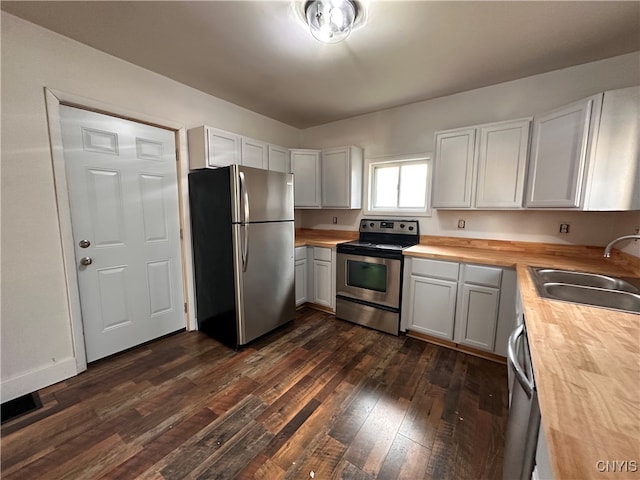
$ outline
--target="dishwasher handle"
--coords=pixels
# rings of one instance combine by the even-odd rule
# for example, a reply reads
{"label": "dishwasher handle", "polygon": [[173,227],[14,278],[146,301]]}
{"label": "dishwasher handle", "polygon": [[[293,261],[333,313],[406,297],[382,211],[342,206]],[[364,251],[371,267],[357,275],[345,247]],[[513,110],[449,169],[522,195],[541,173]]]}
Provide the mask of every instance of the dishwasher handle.
{"label": "dishwasher handle", "polygon": [[507,358],[509,366],[513,369],[516,378],[519,383],[528,397],[531,398],[534,388],[533,378],[528,378],[523,366],[518,361],[517,354],[518,350],[517,345],[519,340],[524,337],[525,332],[525,328],[524,324],[521,324],[512,332],[508,339]]}

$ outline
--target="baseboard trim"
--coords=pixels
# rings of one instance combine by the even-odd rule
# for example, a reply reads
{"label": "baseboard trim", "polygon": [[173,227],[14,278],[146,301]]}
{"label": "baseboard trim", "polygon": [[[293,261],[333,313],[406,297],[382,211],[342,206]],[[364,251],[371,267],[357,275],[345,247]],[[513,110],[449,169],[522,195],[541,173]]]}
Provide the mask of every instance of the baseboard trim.
{"label": "baseboard trim", "polygon": [[407,336],[413,338],[431,343],[458,351],[489,360],[498,363],[506,365],[506,357],[494,353],[481,350],[471,347],[453,342],[448,340],[409,330],[405,331]]}
{"label": "baseboard trim", "polygon": [[303,304],[314,309],[335,315],[335,310],[329,307],[309,302]]}
{"label": "baseboard trim", "polygon": [[47,366],[27,372],[15,377],[2,381],[0,385],[1,395],[1,403],[3,403],[33,392],[74,376],[78,374],[75,357],[69,357],[62,360],[58,361],[53,365]]}

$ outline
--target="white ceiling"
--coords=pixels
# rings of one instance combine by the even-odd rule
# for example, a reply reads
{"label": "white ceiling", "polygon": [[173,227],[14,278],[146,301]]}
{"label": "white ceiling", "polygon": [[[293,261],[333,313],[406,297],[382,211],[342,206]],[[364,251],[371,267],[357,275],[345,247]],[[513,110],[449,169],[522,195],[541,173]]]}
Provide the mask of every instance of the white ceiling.
{"label": "white ceiling", "polygon": [[81,42],[215,96],[301,129],[382,109],[443,96],[608,57],[640,50],[640,1],[494,2],[373,1],[366,2],[367,22],[341,44],[327,45],[317,42],[302,25],[291,1],[179,1],[106,2],[86,1],[57,2],[2,1],[1,9]]}

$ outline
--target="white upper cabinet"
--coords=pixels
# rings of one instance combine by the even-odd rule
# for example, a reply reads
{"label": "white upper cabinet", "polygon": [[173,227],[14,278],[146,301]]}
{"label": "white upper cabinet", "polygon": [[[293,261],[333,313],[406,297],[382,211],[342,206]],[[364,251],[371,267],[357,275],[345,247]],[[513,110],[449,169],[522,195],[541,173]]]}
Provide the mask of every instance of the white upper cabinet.
{"label": "white upper cabinet", "polygon": [[309,150],[291,149],[291,169],[294,176],[294,206],[297,208],[321,208],[321,179],[320,158],[321,152],[318,150]]}
{"label": "white upper cabinet", "polygon": [[474,165],[475,139],[476,128],[465,128],[440,132],[435,133],[435,152],[433,186],[433,208],[471,208],[471,194]]}
{"label": "white upper cabinet", "polygon": [[321,182],[322,194],[322,206],[328,208],[360,209],[362,205],[363,153],[361,148],[353,146],[343,147],[323,150],[321,165],[322,178]]}
{"label": "white upper cabinet", "polygon": [[564,208],[599,211],[640,210],[640,86],[605,92],[535,117],[534,121],[532,147],[529,163],[529,175],[526,206],[536,208]]}
{"label": "white upper cabinet", "polygon": [[583,206],[583,210],[640,210],[640,85],[627,88],[605,92],[601,112],[597,140],[593,142],[587,173]]}
{"label": "white upper cabinet", "polygon": [[247,137],[242,137],[241,162],[242,165],[262,169],[268,169],[268,147],[267,143]]}
{"label": "white upper cabinet", "polygon": [[290,161],[290,157],[289,148],[281,147],[277,145],[269,144],[268,147],[268,169],[273,171],[277,171],[285,173],[291,173]]}
{"label": "white upper cabinet", "polygon": [[240,163],[241,157],[241,136],[211,127],[203,126],[188,130],[190,168],[193,169],[220,167]]}
{"label": "white upper cabinet", "polygon": [[481,208],[485,209],[500,208],[521,208],[527,159],[530,124],[530,118],[521,119],[439,132],[435,136],[435,157],[433,187],[433,206],[437,208]]}
{"label": "white upper cabinet", "polygon": [[596,127],[602,101],[602,93],[586,99],[535,117],[533,125],[533,134],[529,170],[526,207],[554,207],[575,208],[580,206],[583,182],[587,159],[590,134]]}
{"label": "white upper cabinet", "polygon": [[361,208],[362,202],[363,151],[359,147],[349,146],[322,150],[291,149],[291,169],[294,176],[294,202],[296,208],[343,208],[354,209]]}
{"label": "white upper cabinet", "polygon": [[287,148],[269,144],[265,142],[208,126],[201,126],[188,130],[190,169],[213,168],[222,167],[235,164],[290,173],[289,160],[289,152]]}
{"label": "white upper cabinet", "polygon": [[521,208],[522,204],[529,143],[530,119],[512,121],[496,123],[478,127],[478,138],[477,158],[478,163],[475,202],[475,208]]}

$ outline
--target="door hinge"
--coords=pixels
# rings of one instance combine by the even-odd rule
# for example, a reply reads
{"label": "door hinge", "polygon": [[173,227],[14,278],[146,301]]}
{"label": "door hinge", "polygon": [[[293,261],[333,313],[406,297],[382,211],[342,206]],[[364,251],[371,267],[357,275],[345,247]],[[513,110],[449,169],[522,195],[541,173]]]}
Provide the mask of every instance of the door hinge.
{"label": "door hinge", "polygon": [[184,306],[184,311],[186,314],[188,310],[187,308],[187,304],[185,301]]}
{"label": "door hinge", "polygon": [[183,230],[184,229],[180,228],[180,239],[183,240]]}

